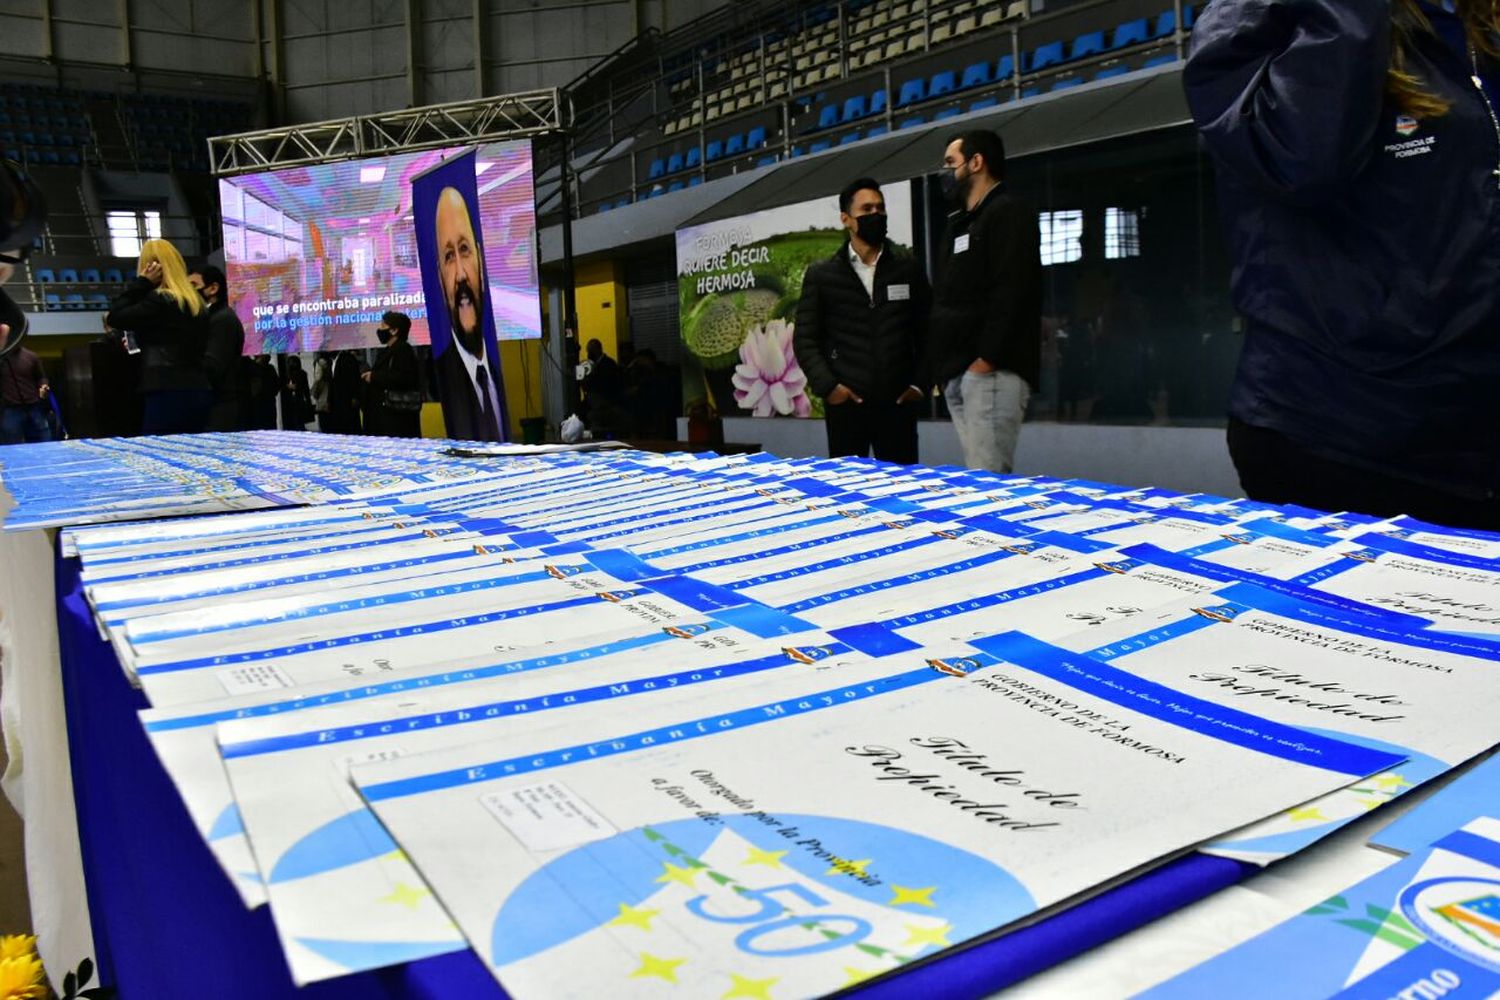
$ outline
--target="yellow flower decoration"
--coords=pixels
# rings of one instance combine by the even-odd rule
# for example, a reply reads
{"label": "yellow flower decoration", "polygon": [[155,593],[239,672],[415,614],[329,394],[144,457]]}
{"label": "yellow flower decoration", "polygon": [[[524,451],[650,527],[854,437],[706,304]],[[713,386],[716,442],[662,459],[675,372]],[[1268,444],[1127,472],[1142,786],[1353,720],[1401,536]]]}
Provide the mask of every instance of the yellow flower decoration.
{"label": "yellow flower decoration", "polygon": [[36,952],[36,937],[32,935],[7,935],[0,938],[0,960],[34,956]]}
{"label": "yellow flower decoration", "polygon": [[40,1000],[45,994],[46,989],[43,984],[44,970],[40,960],[33,955],[20,957],[0,959],[0,1000]]}

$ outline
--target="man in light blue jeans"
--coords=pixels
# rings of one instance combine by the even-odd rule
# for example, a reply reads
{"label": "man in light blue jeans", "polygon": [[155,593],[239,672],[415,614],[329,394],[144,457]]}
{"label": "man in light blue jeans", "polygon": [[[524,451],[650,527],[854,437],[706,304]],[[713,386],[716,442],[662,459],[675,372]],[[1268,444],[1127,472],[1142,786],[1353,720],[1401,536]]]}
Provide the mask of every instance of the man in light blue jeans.
{"label": "man in light blue jeans", "polygon": [[1003,180],[1004,144],[994,132],[972,131],[953,137],[946,148],[940,179],[954,207],[939,247],[929,336],[930,372],[943,389],[968,467],[1002,472],[1012,471],[1015,448],[1030,393],[1039,380],[1042,290],[1037,212],[1010,194]]}
{"label": "man in light blue jeans", "polygon": [[1013,372],[1002,370],[979,372],[969,369],[948,381],[944,388],[945,399],[968,466],[972,468],[1008,473],[1012,471],[1014,454],[1031,389],[1025,380]]}

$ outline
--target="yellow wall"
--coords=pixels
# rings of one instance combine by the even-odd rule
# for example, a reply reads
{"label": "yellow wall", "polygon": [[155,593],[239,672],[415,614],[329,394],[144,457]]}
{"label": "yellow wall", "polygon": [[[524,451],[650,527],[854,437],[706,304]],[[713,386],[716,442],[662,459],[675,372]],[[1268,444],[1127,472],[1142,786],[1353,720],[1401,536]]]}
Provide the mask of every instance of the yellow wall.
{"label": "yellow wall", "polygon": [[574,274],[578,315],[580,353],[590,339],[599,338],[606,354],[618,360],[621,342],[629,342],[629,330],[623,267],[621,263],[611,260],[603,260],[580,265]]}

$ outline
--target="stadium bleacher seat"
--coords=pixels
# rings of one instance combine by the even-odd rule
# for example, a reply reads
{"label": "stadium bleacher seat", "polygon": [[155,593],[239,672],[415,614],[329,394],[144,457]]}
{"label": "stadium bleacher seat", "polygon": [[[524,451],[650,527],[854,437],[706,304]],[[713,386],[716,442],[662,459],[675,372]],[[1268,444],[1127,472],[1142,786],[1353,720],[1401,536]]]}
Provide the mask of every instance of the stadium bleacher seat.
{"label": "stadium bleacher seat", "polygon": [[866,134],[866,138],[875,138],[879,136],[887,134],[889,131],[888,127],[882,124],[869,129]]}
{"label": "stadium bleacher seat", "polygon": [[896,104],[897,108],[920,102],[926,98],[926,79],[920,79],[906,81],[900,85]]}
{"label": "stadium bleacher seat", "polygon": [[1070,60],[1077,60],[1104,53],[1106,47],[1104,31],[1100,30],[1080,35],[1073,39],[1070,49]]}
{"label": "stadium bleacher seat", "polygon": [[665,192],[672,193],[683,190],[684,186],[684,182],[681,179],[672,181],[667,187]]}
{"label": "stadium bleacher seat", "polygon": [[1033,86],[1024,89],[1021,94],[1021,99],[1026,99],[1038,96],[1041,92],[1038,87]]}
{"label": "stadium bleacher seat", "polygon": [[83,295],[80,293],[68,293],[63,298],[63,308],[72,311],[82,310],[85,304]]}
{"label": "stadium bleacher seat", "polygon": [[998,62],[994,77],[994,82],[1001,82],[1009,78],[1014,74],[1015,68],[1014,55],[1008,54],[1001,57]]}
{"label": "stadium bleacher seat", "polygon": [[1177,57],[1175,53],[1168,53],[1151,58],[1144,63],[1143,68],[1152,68],[1172,64],[1178,61]]}
{"label": "stadium bleacher seat", "polygon": [[1029,61],[1029,71],[1034,72],[1046,67],[1063,63],[1066,58],[1064,42],[1058,41],[1040,46],[1031,53]]}
{"label": "stadium bleacher seat", "polygon": [[925,117],[917,115],[898,123],[897,128],[899,130],[920,126],[926,123]]}
{"label": "stadium bleacher seat", "polygon": [[839,116],[840,110],[837,105],[830,104],[821,109],[816,129],[830,128],[839,124]]}
{"label": "stadium bleacher seat", "polygon": [[932,76],[928,87],[928,97],[935,97],[950,93],[957,89],[957,77],[953,71],[943,71]]}
{"label": "stadium bleacher seat", "polygon": [[1119,25],[1114,31],[1110,48],[1115,50],[1132,45],[1146,42],[1149,37],[1149,23],[1147,18],[1139,18]]}
{"label": "stadium bleacher seat", "polygon": [[712,163],[724,157],[724,144],[722,140],[717,139],[707,142],[703,156],[704,162]]}
{"label": "stadium bleacher seat", "polygon": [[700,185],[705,182],[701,175],[694,175],[688,182],[687,187],[692,188]]}
{"label": "stadium bleacher seat", "polygon": [[862,137],[861,132],[857,130],[850,133],[845,134],[838,139],[837,146],[843,146],[848,145],[860,141]]}
{"label": "stadium bleacher seat", "polygon": [[666,174],[674,174],[683,170],[685,166],[684,155],[681,153],[672,153],[668,159],[666,169]]}
{"label": "stadium bleacher seat", "polygon": [[39,283],[45,284],[56,283],[57,279],[54,272],[50,269],[46,268],[40,268],[34,271],[34,280]]}
{"label": "stadium bleacher seat", "polygon": [[727,157],[742,155],[745,151],[745,137],[743,133],[735,133],[726,140],[724,146],[723,155]]}
{"label": "stadium bleacher seat", "polygon": [[80,273],[82,283],[97,284],[102,283],[102,277],[100,271],[96,268],[85,268]]}
{"label": "stadium bleacher seat", "polygon": [[1082,85],[1087,82],[1084,78],[1078,77],[1073,78],[1065,78],[1054,81],[1050,87],[1048,92],[1055,92],[1070,89]]}
{"label": "stadium bleacher seat", "polygon": [[854,95],[844,101],[840,120],[841,124],[858,120],[864,117],[869,113],[866,95]]}
{"label": "stadium bleacher seat", "polygon": [[745,147],[747,151],[759,149],[765,146],[767,142],[767,129],[763,126],[758,126],[749,130],[746,136]]}
{"label": "stadium bleacher seat", "polygon": [[49,293],[44,293],[44,299],[45,309],[49,311],[61,310],[63,307],[61,295],[57,293]]}
{"label": "stadium bleacher seat", "polygon": [[883,88],[875,91],[871,96],[869,114],[873,116],[882,114],[886,111],[888,98],[887,91]]}
{"label": "stadium bleacher seat", "polygon": [[[1174,34],[1177,28],[1176,13],[1174,9],[1168,9],[1159,14],[1156,20],[1155,29],[1152,35],[1153,40],[1167,37]],[[1191,28],[1194,21],[1194,12],[1191,6],[1184,5],[1183,29]]]}
{"label": "stadium bleacher seat", "polygon": [[998,107],[1000,102],[998,98],[992,97],[987,97],[974,102],[969,107],[969,112],[976,112],[996,107]]}
{"label": "stadium bleacher seat", "polygon": [[64,268],[59,270],[57,279],[58,283],[67,284],[75,284],[79,282],[79,278],[77,270],[72,268]]}
{"label": "stadium bleacher seat", "polygon": [[688,149],[684,158],[682,165],[679,169],[693,169],[699,167],[702,160],[703,152],[699,147],[693,146]]}
{"label": "stadium bleacher seat", "polygon": [[960,83],[960,88],[965,90],[986,85],[991,82],[991,68],[988,62],[972,64],[964,68]]}
{"label": "stadium bleacher seat", "polygon": [[832,144],[831,140],[819,140],[810,145],[808,151],[809,155],[819,153],[831,148]]}
{"label": "stadium bleacher seat", "polygon": [[1130,67],[1124,64],[1120,64],[1099,70],[1094,77],[1095,80],[1100,80],[1107,79],[1127,74],[1131,71]]}
{"label": "stadium bleacher seat", "polygon": [[119,269],[109,268],[104,271],[103,278],[104,282],[108,283],[121,284],[125,281],[123,274]]}
{"label": "stadium bleacher seat", "polygon": [[654,159],[651,164],[648,173],[648,179],[655,180],[665,175],[666,171],[666,162],[662,159]]}
{"label": "stadium bleacher seat", "polygon": [[756,162],[756,167],[758,168],[775,165],[778,161],[778,157],[775,155],[770,155],[759,158]]}
{"label": "stadium bleacher seat", "polygon": [[107,309],[110,303],[110,297],[104,294],[98,293],[92,293],[85,298],[88,306],[93,309]]}
{"label": "stadium bleacher seat", "polygon": [[963,112],[958,108],[947,108],[936,113],[933,117],[934,122],[958,117]]}

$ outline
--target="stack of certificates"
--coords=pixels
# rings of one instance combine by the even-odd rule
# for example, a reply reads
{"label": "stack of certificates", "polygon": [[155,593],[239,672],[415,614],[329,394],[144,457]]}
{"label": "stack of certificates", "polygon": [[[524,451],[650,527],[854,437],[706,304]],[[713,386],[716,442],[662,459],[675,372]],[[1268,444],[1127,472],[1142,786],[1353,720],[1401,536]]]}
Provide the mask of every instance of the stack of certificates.
{"label": "stack of certificates", "polygon": [[[95,522],[63,531],[97,624],[152,705],[141,720],[195,822],[248,906],[268,905],[299,984],[471,947],[513,997],[802,997],[830,993],[1021,925],[1191,849],[1270,865],[1493,747],[1500,738],[1500,538],[1421,524],[1086,482],[841,460],[617,452],[455,457],[431,442],[374,440],[356,463],[326,437],[264,434],[8,448],[4,478],[22,504],[9,526]],[[1495,912],[1439,893],[1453,924],[1500,945]],[[1500,827],[1467,815],[1450,833],[1471,851]],[[122,519],[251,506],[256,509],[145,521]]]}

